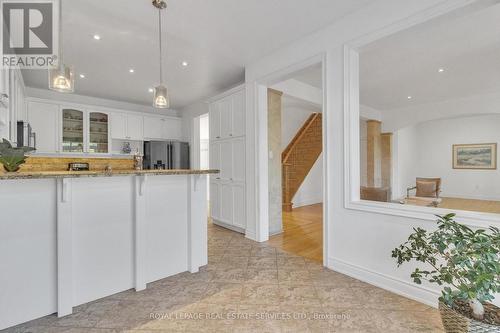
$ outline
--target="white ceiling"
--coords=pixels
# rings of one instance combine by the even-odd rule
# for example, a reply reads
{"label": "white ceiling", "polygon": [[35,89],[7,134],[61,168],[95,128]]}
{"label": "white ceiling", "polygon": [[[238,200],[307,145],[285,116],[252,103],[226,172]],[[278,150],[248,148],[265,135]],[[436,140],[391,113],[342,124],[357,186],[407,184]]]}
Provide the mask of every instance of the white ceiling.
{"label": "white ceiling", "polygon": [[[209,0],[169,0],[167,9],[168,55],[166,62],[166,81],[169,86],[173,108],[181,108],[244,80],[244,65],[274,50],[321,28],[358,9],[372,0]],[[77,74],[76,87],[77,94],[150,105],[152,98],[147,89],[158,84],[159,78],[157,11],[151,4],[151,0],[74,0],[63,2],[64,56],[66,63],[74,65]],[[26,85],[38,88],[47,88],[47,71],[24,71]],[[97,33],[103,38],[98,42],[91,37]],[[188,67],[180,66],[183,60],[190,62]],[[81,79],[77,76],[83,72],[87,78]],[[135,69],[134,75],[128,72],[129,67]]]}
{"label": "white ceiling", "polygon": [[[361,103],[382,111],[407,107],[414,105],[444,101],[461,97],[486,93],[500,90],[500,4],[494,6],[472,11],[461,11],[409,29],[368,45],[361,50],[360,59]],[[440,73],[438,68],[443,68],[444,72]],[[489,1],[496,3],[500,1]]]}

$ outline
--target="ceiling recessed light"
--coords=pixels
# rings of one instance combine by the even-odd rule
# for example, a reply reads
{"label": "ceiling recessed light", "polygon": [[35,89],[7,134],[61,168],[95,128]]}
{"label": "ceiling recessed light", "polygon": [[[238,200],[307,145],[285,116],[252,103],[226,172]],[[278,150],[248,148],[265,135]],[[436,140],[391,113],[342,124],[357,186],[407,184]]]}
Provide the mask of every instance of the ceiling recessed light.
{"label": "ceiling recessed light", "polygon": [[130,74],[131,73],[134,73],[136,71],[133,69],[129,69]]}
{"label": "ceiling recessed light", "polygon": [[80,76],[79,74],[80,78],[85,78],[85,74],[80,74]]}
{"label": "ceiling recessed light", "polygon": [[443,68],[439,68],[438,71],[440,73],[444,72],[446,70]]}
{"label": "ceiling recessed light", "polygon": [[190,64],[186,61],[182,61],[181,65],[182,63],[182,66],[186,67]]}
{"label": "ceiling recessed light", "polygon": [[412,96],[410,96],[406,97],[410,100],[412,99]]}
{"label": "ceiling recessed light", "polygon": [[92,37],[96,40],[100,40],[101,39],[100,35],[97,35],[97,34]]}
{"label": "ceiling recessed light", "polygon": [[154,91],[154,89],[153,88],[149,88],[148,91],[149,93],[153,93]]}

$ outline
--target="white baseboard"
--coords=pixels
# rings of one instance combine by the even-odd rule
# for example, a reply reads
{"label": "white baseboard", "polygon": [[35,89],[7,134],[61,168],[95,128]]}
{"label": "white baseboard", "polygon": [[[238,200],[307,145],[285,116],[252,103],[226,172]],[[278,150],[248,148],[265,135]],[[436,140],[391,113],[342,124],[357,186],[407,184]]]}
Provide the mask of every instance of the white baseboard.
{"label": "white baseboard", "polygon": [[341,260],[333,258],[329,258],[327,267],[332,270],[349,276],[359,280],[394,293],[402,296],[430,306],[436,308],[438,307],[438,299],[440,295],[439,293],[423,286],[414,284],[406,281],[383,274],[355,265],[353,265]]}
{"label": "white baseboard", "polygon": [[245,233],[245,238],[258,242],[257,240],[257,236],[255,232],[251,231],[248,231],[248,229]]}
{"label": "white baseboard", "polygon": [[223,222],[216,220],[212,218],[212,223],[218,226],[234,231],[239,233],[246,234],[245,229],[227,224]]}
{"label": "white baseboard", "polygon": [[293,206],[293,208],[295,208],[312,205],[316,204],[323,203],[323,198],[321,195],[320,197],[314,198],[309,198],[301,200],[296,202],[292,202]]}

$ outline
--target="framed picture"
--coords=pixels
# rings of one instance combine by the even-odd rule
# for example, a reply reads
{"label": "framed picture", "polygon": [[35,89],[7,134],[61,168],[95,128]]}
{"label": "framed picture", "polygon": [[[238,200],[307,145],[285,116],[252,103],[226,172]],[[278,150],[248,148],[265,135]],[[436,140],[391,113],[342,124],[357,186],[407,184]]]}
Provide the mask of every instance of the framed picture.
{"label": "framed picture", "polygon": [[491,143],[489,144],[461,144],[453,145],[453,169],[472,169],[495,170],[497,169],[497,143]]}

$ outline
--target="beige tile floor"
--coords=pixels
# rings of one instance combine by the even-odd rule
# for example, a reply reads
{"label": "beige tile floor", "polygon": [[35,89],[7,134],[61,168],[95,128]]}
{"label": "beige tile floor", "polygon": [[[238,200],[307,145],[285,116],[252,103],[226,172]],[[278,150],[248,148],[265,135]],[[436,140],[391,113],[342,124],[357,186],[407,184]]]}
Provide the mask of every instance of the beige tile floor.
{"label": "beige tile floor", "polygon": [[258,244],[230,231],[211,225],[209,229],[209,265],[196,274],[183,273],[148,285],[146,290],[139,292],[131,290],[76,307],[72,315],[58,319],[55,314],[9,329],[4,332],[58,333],[159,332],[351,332],[443,332],[438,312],[432,308],[323,268],[316,262],[282,252],[266,244]]}

